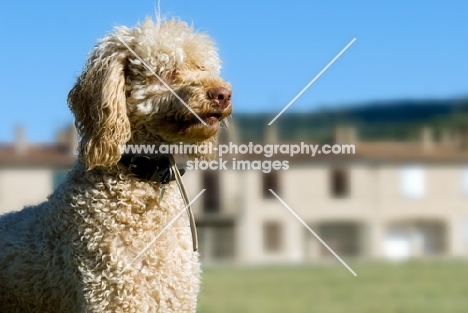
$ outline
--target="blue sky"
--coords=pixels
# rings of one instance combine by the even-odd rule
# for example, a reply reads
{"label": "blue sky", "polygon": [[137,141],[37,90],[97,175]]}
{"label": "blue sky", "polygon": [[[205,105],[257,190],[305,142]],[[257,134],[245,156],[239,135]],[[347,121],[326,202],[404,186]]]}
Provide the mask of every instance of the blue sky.
{"label": "blue sky", "polygon": [[[161,0],[160,5],[163,14],[174,16],[193,24],[196,29],[208,32],[217,42],[223,62],[222,76],[233,84],[235,112],[278,112],[348,43],[355,37],[356,41],[287,111],[311,111],[323,108],[357,104],[373,100],[397,99],[446,98],[468,96],[468,1],[295,1],[177,1]],[[0,61],[1,82],[0,87],[0,142],[12,142],[14,126],[19,124],[26,126],[28,141],[53,141],[57,129],[72,122],[72,116],[66,104],[67,95],[97,39],[117,25],[132,25],[148,16],[153,16],[158,1],[9,1],[0,5]]]}

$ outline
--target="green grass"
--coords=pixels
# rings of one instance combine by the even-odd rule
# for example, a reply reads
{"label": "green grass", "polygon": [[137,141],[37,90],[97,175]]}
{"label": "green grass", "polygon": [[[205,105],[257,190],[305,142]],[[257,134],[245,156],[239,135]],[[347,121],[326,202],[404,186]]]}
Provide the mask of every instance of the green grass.
{"label": "green grass", "polygon": [[393,264],[351,264],[352,269],[359,275],[355,277],[342,266],[331,266],[248,268],[209,268],[204,270],[202,289],[199,299],[198,313],[205,313],[259,313],[348,312],[364,313],[369,312],[389,313],[412,312],[435,312],[439,313],[468,312],[468,263],[458,262],[423,262],[419,263]]}

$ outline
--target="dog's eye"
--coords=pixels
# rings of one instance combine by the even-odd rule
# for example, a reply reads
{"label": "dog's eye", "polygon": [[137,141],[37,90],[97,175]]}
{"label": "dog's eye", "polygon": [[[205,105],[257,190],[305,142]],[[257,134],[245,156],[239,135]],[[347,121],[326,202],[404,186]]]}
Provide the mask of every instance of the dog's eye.
{"label": "dog's eye", "polygon": [[206,70],[204,66],[202,66],[198,65],[197,68],[202,71],[205,71]]}

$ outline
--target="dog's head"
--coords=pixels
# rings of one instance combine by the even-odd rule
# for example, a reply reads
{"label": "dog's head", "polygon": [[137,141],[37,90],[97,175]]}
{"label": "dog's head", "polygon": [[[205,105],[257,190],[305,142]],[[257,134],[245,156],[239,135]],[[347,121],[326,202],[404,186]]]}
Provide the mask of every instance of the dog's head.
{"label": "dog's head", "polygon": [[102,39],[91,53],[83,71],[68,96],[68,103],[76,118],[75,124],[81,137],[79,154],[89,170],[97,166],[108,166],[117,163],[121,157],[122,147],[126,144],[195,143],[202,144],[215,141],[222,121],[231,114],[231,86],[219,77],[220,61],[214,43],[207,35],[195,32],[183,22],[175,20],[153,22],[148,19],[133,28],[119,27],[111,34]]}

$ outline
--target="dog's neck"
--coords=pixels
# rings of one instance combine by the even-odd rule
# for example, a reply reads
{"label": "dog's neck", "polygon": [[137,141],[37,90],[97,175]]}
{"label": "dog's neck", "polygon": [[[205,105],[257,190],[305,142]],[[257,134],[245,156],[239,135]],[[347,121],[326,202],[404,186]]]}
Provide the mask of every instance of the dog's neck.
{"label": "dog's neck", "polygon": [[[128,154],[124,154],[120,160],[119,163],[123,165],[135,176],[141,179],[165,184],[175,180],[175,174],[172,170],[168,155],[150,155]],[[179,167],[179,171],[182,176],[185,172],[185,169]]]}
{"label": "dog's neck", "polygon": [[[158,155],[156,156],[123,154],[119,162],[127,167],[132,174],[142,179],[159,182],[161,184],[166,184],[173,180],[177,181],[181,194],[186,206],[189,217],[192,237],[193,248],[194,252],[198,250],[198,242],[195,221],[190,205],[189,199],[181,178],[181,176],[186,170],[178,168],[172,155]],[[161,190],[160,198],[162,198],[164,191],[164,186]]]}

